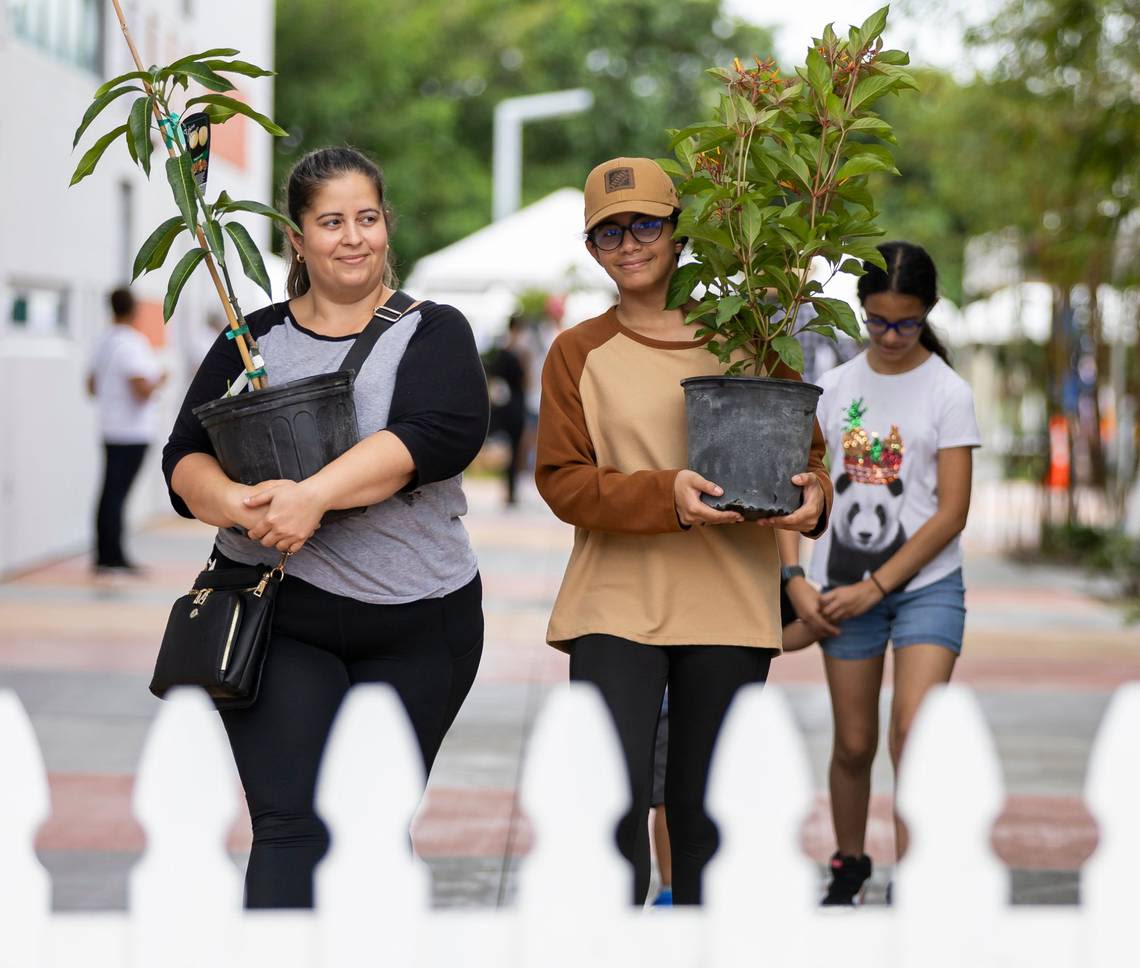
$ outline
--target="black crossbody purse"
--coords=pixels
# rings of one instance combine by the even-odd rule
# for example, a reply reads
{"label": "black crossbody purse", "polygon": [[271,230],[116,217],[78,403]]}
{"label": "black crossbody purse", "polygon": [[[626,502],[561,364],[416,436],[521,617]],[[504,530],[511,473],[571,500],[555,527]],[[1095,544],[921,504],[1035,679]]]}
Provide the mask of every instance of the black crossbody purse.
{"label": "black crossbody purse", "polygon": [[[258,565],[215,568],[213,559],[197,577],[190,591],[176,600],[170,612],[149,689],[159,699],[176,686],[195,686],[205,689],[219,710],[248,708],[256,701],[272,625],[274,608],[289,556],[285,554],[275,566]],[[357,373],[380,337],[415,304],[409,295],[398,290],[374,315],[344,359],[340,369]]]}

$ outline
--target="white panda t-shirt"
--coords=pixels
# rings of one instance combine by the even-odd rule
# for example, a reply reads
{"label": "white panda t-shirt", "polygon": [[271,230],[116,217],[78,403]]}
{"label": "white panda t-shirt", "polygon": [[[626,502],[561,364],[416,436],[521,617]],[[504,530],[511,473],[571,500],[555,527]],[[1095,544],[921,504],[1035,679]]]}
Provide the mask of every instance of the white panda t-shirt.
{"label": "white panda t-shirt", "polygon": [[[823,587],[858,582],[885,563],[937,510],[937,452],[944,448],[981,446],[970,386],[936,355],[907,373],[887,375],[874,372],[864,353],[824,374],[819,381],[823,392],[816,412],[827,443],[835,494],[828,528],[812,552],[811,578]],[[958,536],[899,590],[916,590],[947,576],[962,565]]]}

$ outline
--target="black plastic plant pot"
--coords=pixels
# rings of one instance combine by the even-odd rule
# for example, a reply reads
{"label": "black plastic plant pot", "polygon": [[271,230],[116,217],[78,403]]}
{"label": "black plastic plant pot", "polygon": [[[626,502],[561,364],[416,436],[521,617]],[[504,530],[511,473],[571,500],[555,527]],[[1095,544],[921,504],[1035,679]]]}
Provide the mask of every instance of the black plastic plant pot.
{"label": "black plastic plant pot", "polygon": [[689,467],[725,490],[720,498],[702,494],[702,500],[716,510],[738,511],[749,521],[791,513],[802,504],[802,489],[790,482],[792,477],[808,468],[814,417],[821,387],[785,379],[741,376],[712,376],[683,379],[687,420]]}
{"label": "black plastic plant pot", "polygon": [[[359,436],[351,373],[336,372],[300,379],[270,389],[209,401],[193,411],[207,431],[222,469],[233,480],[250,486],[273,479],[305,480],[356,444]],[[328,511],[321,520],[323,524],[363,510]]]}

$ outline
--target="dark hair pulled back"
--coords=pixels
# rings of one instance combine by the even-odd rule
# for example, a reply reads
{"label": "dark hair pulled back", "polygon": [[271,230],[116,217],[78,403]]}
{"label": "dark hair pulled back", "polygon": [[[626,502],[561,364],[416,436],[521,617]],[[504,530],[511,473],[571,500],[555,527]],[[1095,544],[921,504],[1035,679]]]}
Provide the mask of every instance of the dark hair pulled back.
{"label": "dark hair pulled back", "polygon": [[[286,182],[285,207],[291,219],[299,226],[303,215],[311,206],[316,193],[331,180],[352,173],[362,174],[372,182],[376,190],[387,230],[390,236],[394,228],[394,217],[385,199],[385,188],[382,174],[378,166],[360,151],[349,146],[318,148],[303,156],[293,167]],[[307,267],[298,258],[294,248],[290,243],[287,253],[288,259],[287,294],[290,299],[299,296],[310,290],[310,281]],[[396,288],[399,281],[394,271],[392,251],[390,246],[382,280],[390,288]]]}
{"label": "dark hair pulled back", "polygon": [[114,317],[121,320],[129,318],[135,313],[136,301],[130,290],[125,287],[120,287],[113,290],[109,295],[109,303]]}
{"label": "dark hair pulled back", "polygon": [[[863,304],[869,296],[884,292],[892,292],[920,299],[928,312],[938,300],[936,267],[929,254],[919,245],[901,241],[890,241],[877,246],[887,265],[886,271],[869,262],[864,263],[865,273],[858,278],[857,294]],[[927,324],[920,330],[920,344],[949,364],[949,353],[931,326]]]}

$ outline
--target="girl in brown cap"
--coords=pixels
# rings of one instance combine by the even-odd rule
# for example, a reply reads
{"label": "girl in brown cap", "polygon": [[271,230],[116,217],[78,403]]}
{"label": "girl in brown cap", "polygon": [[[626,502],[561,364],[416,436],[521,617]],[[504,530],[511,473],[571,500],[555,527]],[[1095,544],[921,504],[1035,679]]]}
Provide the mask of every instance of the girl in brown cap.
{"label": "girl in brown cap", "polygon": [[[747,525],[738,513],[715,511],[701,502],[701,494],[719,495],[719,486],[688,469],[682,378],[722,373],[721,365],[684,322],[685,311],[665,309],[667,290],[684,244],[673,237],[680,208],[670,177],[650,159],[618,158],[594,168],[586,181],[585,246],[618,287],[619,302],[607,312],[563,332],[552,346],[543,373],[536,470],[539,491],[555,513],[576,528],[574,547],[548,628],[547,641],[570,654],[570,679],[595,683],[612,713],[629,771],[633,805],[617,831],[620,850],[635,865],[634,902],[643,902],[649,882],[648,817],[655,733],[664,690],[669,687],[671,717],[665,799],[673,852],[673,896],[676,904],[699,904],[701,871],[717,847],[717,831],[703,807],[709,765],[717,733],[733,695],[744,684],[765,682],[772,657],[780,653],[779,560],[773,527],[819,535],[825,527],[832,486],[822,462],[824,442],[816,425],[808,469],[792,479],[805,490],[803,506],[791,515]],[[798,378],[784,368],[774,375]]]}

